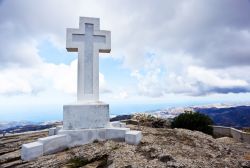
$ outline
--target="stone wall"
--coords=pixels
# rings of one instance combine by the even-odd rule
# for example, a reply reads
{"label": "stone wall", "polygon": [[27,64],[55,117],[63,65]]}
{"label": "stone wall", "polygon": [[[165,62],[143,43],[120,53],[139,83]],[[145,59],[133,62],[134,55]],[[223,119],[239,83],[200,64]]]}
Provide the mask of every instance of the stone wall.
{"label": "stone wall", "polygon": [[230,127],[216,126],[212,126],[213,128],[213,133],[216,137],[220,137],[225,136],[231,137],[237,141],[241,142],[245,142],[250,144],[250,133],[247,133],[237,129]]}
{"label": "stone wall", "polygon": [[213,133],[215,137],[219,137],[226,136],[231,137],[231,128],[230,127],[216,126],[212,126],[213,128]]}

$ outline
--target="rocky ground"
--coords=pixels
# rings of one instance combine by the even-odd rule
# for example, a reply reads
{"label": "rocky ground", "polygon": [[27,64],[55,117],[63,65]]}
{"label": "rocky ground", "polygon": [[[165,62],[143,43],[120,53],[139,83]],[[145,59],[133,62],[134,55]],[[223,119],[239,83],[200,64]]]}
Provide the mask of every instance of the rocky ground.
{"label": "rocky ground", "polygon": [[[222,168],[226,167],[230,168],[243,167],[250,167],[250,144],[237,143],[230,138],[223,138],[215,139],[200,132],[178,129],[156,128],[142,127],[143,138],[140,145],[136,146],[129,145],[123,142],[106,141],[102,142],[94,142],[94,143],[73,148],[54,154],[41,157],[36,160],[28,162],[24,162],[20,160],[20,150],[21,144],[33,141],[40,137],[48,136],[46,132],[44,132],[0,138],[0,168],[13,167],[23,168],[32,167],[62,167],[67,168],[74,167],[95,168],[108,167],[112,168],[121,167],[127,168],[142,167],[161,167],[184,168],[189,167],[196,168],[209,168],[214,167]],[[136,126],[129,125],[134,129],[136,129]]]}

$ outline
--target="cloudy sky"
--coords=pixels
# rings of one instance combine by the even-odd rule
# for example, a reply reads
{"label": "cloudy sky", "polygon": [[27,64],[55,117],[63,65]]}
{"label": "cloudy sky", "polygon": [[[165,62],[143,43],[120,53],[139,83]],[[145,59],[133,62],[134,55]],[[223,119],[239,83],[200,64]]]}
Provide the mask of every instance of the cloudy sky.
{"label": "cloudy sky", "polygon": [[152,104],[164,103],[169,104],[186,104],[226,102],[250,102],[250,0],[212,0],[208,1],[192,0],[187,1],[155,0],[76,0],[72,1],[68,0],[0,0],[0,112],[2,119],[9,114],[18,115],[24,115],[27,110],[51,112],[56,109],[61,110],[62,105],[76,100],[76,75],[77,53],[68,53],[65,48],[66,28],[78,28],[79,16],[96,17],[100,18],[101,30],[111,30],[112,45],[111,54],[100,54],[100,82],[101,100],[113,105],[120,104]]}

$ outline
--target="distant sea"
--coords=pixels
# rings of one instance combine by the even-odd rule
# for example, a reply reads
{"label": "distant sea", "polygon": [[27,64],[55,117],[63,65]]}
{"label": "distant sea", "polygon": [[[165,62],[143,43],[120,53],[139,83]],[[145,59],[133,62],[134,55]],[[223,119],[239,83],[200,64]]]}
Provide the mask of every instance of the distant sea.
{"label": "distant sea", "polygon": [[[56,121],[63,120],[63,110],[62,105],[51,105],[35,106],[29,105],[31,106],[14,107],[2,109],[0,109],[0,121],[24,121],[39,122],[52,121]],[[172,104],[163,103],[161,104],[110,104],[110,116],[122,115],[125,114],[131,114],[139,112],[154,111],[154,110],[170,108],[171,107],[181,107],[193,105],[200,105],[205,103],[198,103],[188,104],[184,103]]]}

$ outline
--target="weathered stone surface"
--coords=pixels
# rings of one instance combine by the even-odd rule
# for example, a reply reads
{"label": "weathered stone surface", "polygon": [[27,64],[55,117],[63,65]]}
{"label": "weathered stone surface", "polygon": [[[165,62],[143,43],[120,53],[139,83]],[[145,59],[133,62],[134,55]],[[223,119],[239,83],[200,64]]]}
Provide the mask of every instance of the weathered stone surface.
{"label": "weathered stone surface", "polygon": [[246,143],[250,144],[250,133],[244,133],[242,134],[243,142],[247,142]]}
{"label": "weathered stone surface", "polygon": [[114,122],[110,122],[110,127],[123,128],[127,127],[126,126],[126,123],[123,123],[119,121],[112,121]]}
{"label": "weathered stone surface", "polygon": [[67,51],[72,52],[78,52],[78,61],[77,94],[77,98],[78,102],[84,102],[93,101],[91,102],[99,101],[99,52],[109,53],[111,49],[111,35],[110,31],[100,30],[100,22],[99,18],[80,17],[79,25],[79,29],[68,28],[67,31],[66,47]]}
{"label": "weathered stone surface", "polygon": [[26,161],[29,161],[37,158],[38,157],[43,155],[43,144],[39,142],[31,142],[33,143],[24,144],[22,145],[21,154],[21,158]]}
{"label": "weathered stone surface", "polygon": [[80,129],[76,130],[60,130],[58,134],[67,135],[68,147],[70,147],[87,144],[93,142],[95,140],[97,140],[102,141],[106,139],[106,133],[105,129]]}
{"label": "weathered stone surface", "polygon": [[227,136],[231,136],[231,128],[229,127],[216,126],[212,126],[213,128],[213,133],[216,137]]}
{"label": "weathered stone surface", "polygon": [[142,136],[141,131],[128,131],[127,133],[126,131],[125,138],[125,142],[132,145],[138,145],[140,142],[142,138]]}
{"label": "weathered stone surface", "polygon": [[236,140],[240,142],[243,142],[243,136],[242,138],[243,132],[240,130],[238,130],[234,128],[231,128],[231,136]]}
{"label": "weathered stone surface", "polygon": [[68,144],[67,140],[67,136],[65,135],[55,135],[51,136],[43,138],[39,138],[38,141],[39,143],[43,144],[43,154],[49,154],[57,152],[62,150],[66,148],[67,148],[67,144]]}
{"label": "weathered stone surface", "polygon": [[59,131],[60,130],[64,127],[62,126],[57,126],[56,129],[56,133],[55,134],[57,135]]}
{"label": "weathered stone surface", "polygon": [[56,127],[52,127],[54,128],[49,128],[49,133],[48,134],[49,136],[56,135]]}
{"label": "weathered stone surface", "polygon": [[110,122],[110,127],[116,127],[120,128],[120,121],[112,121],[114,122]]}
{"label": "weathered stone surface", "polygon": [[123,141],[125,140],[125,136],[126,132],[127,132],[131,129],[129,128],[106,128],[106,138],[109,139]]}
{"label": "weathered stone surface", "polygon": [[99,102],[97,103],[80,104],[72,105],[64,105],[63,110],[63,129],[67,130],[80,129],[87,128],[85,129],[96,128],[103,128],[108,126],[109,122],[109,105],[104,103]]}
{"label": "weathered stone surface", "polygon": [[236,141],[249,143],[250,145],[250,133],[230,127],[218,126],[214,126],[213,124],[212,128],[213,126],[213,133],[215,136],[216,137],[221,137],[225,136],[229,137],[233,137]]}
{"label": "weathered stone surface", "polygon": [[126,123],[120,123],[120,127],[123,128],[127,127],[126,126]]}
{"label": "weathered stone surface", "polygon": [[[47,137],[43,138],[39,138],[37,141],[43,145],[43,153],[40,155],[44,155],[53,153],[61,151],[66,148],[68,147],[72,147],[86,144],[94,142],[95,140],[102,141],[109,139],[123,141],[125,141],[125,134],[131,129],[129,128],[124,128],[108,127],[110,128],[90,129],[86,129],[66,130],[62,129],[58,131],[58,135],[54,135]],[[131,144],[138,144],[141,139],[141,135],[136,132],[132,132],[130,136],[127,141]],[[56,131],[56,128],[53,130]]]}

